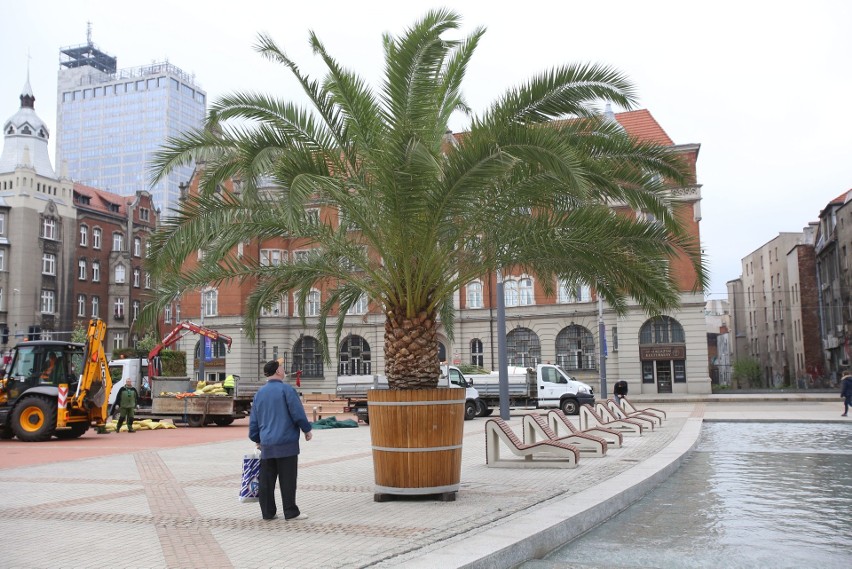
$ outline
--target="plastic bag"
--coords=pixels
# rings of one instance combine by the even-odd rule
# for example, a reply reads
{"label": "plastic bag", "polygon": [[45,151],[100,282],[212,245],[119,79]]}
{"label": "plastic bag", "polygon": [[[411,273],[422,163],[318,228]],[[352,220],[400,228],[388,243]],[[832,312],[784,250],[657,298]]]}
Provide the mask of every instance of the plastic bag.
{"label": "plastic bag", "polygon": [[257,502],[259,498],[260,451],[256,450],[254,453],[244,455],[242,462],[242,478],[239,496],[239,502]]}

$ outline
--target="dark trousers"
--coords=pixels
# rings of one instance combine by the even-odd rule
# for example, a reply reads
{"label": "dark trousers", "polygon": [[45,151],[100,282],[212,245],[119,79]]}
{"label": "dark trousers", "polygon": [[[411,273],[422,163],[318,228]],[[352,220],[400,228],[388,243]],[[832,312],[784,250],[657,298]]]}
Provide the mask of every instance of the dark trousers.
{"label": "dark trousers", "polygon": [[263,519],[270,519],[276,515],[277,511],[275,497],[276,479],[280,485],[282,499],[283,515],[287,519],[300,515],[300,511],[296,504],[296,494],[298,463],[298,455],[288,457],[265,459],[261,460],[259,483],[259,501]]}
{"label": "dark trousers", "polygon": [[128,431],[133,431],[133,425],[135,412],[135,408],[120,408],[120,414],[117,425],[116,430],[117,431],[121,428],[122,424],[126,421],[128,427]]}
{"label": "dark trousers", "polygon": [[852,396],[846,396],[844,399],[844,414],[848,414],[848,410],[851,405],[852,407]]}

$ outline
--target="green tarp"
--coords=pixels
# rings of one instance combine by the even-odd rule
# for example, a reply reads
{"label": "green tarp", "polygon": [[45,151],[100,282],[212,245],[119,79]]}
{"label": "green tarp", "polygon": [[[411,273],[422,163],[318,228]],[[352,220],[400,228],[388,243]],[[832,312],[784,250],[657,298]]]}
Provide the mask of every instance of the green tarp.
{"label": "green tarp", "polygon": [[336,417],[329,417],[312,422],[313,429],[349,428],[358,427],[357,421],[351,419],[343,420],[337,420]]}

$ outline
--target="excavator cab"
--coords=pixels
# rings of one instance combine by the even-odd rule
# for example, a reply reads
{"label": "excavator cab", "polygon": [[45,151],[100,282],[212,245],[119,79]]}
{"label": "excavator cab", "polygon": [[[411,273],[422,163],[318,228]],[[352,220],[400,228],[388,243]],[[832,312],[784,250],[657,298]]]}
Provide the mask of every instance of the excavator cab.
{"label": "excavator cab", "polygon": [[38,386],[57,386],[64,383],[69,385],[69,389],[75,389],[80,378],[75,375],[75,370],[81,369],[83,358],[83,346],[79,344],[35,341],[17,345],[15,356],[11,366],[7,373],[9,394],[13,398],[31,388]]}

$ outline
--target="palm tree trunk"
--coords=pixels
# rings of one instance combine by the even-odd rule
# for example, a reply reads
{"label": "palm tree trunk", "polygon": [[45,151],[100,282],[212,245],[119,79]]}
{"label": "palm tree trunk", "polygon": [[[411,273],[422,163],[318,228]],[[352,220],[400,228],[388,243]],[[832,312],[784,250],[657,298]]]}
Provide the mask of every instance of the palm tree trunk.
{"label": "palm tree trunk", "polygon": [[398,316],[399,312],[388,311],[385,325],[385,370],[390,389],[419,389],[436,388],[440,370],[440,364],[438,360],[437,323],[435,313],[422,312],[413,318]]}

